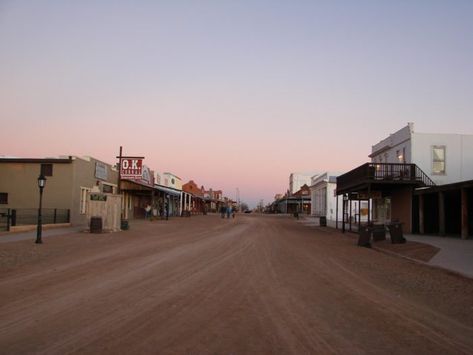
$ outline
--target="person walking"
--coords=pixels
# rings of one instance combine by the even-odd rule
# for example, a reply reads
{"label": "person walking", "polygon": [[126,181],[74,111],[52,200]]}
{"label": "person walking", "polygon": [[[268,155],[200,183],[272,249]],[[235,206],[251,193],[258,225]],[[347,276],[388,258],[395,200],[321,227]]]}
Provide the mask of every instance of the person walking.
{"label": "person walking", "polygon": [[151,215],[151,209],[152,209],[149,203],[148,203],[145,208],[145,219],[150,219]]}
{"label": "person walking", "polygon": [[220,207],[220,212],[221,218],[225,218],[225,207],[223,206]]}

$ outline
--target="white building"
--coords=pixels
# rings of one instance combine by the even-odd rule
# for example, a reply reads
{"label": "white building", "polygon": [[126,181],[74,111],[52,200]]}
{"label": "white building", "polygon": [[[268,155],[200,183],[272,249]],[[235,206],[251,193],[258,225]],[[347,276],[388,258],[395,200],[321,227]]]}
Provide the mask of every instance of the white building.
{"label": "white building", "polygon": [[421,133],[414,132],[414,124],[410,122],[407,126],[392,134],[372,147],[372,152],[369,156],[374,163],[411,163],[415,164],[422,170],[438,185],[458,182],[473,179],[473,135],[459,134],[443,134]]}
{"label": "white building", "polygon": [[307,186],[311,186],[311,178],[319,173],[315,172],[307,172],[305,173],[291,173],[289,179],[289,191],[290,195],[291,195],[300,190],[303,185],[306,184]]}
{"label": "white building", "polygon": [[173,174],[169,172],[165,172],[161,175],[164,181],[162,181],[164,186],[178,190],[182,190],[182,180],[178,176]]}
{"label": "white building", "polygon": [[[311,179],[310,189],[311,193],[311,215],[317,217],[326,216],[328,225],[334,225],[337,218],[337,201],[335,193],[336,187],[336,178],[341,174],[337,172],[326,172],[313,176]],[[340,202],[338,206],[338,218],[340,219],[342,215],[342,203]]]}

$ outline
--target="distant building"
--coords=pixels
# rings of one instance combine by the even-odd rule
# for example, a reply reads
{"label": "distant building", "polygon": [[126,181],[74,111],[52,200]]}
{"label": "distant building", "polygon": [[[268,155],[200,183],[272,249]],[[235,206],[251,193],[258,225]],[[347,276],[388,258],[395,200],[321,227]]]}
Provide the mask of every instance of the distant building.
{"label": "distant building", "polygon": [[[325,172],[312,178],[310,187],[311,197],[311,215],[318,217],[326,217],[328,223],[332,225],[336,222],[336,218],[342,216],[342,205],[341,203],[337,205],[337,201],[335,193],[336,191],[336,178],[341,174],[337,172]],[[338,206],[338,215],[337,212],[337,208]]]}
{"label": "distant building", "polygon": [[[292,196],[295,200],[297,204],[296,211],[293,212],[297,212],[305,214],[309,214],[311,210],[310,188],[307,184],[304,184],[299,190],[295,192]],[[299,201],[300,199],[300,203],[299,205]]]}
{"label": "distant building", "polygon": [[176,175],[169,172],[165,172],[162,174],[164,182],[163,185],[177,190],[182,190],[182,182],[181,178]]}
{"label": "distant building", "polygon": [[315,172],[307,172],[305,173],[291,173],[289,177],[289,194],[291,195],[300,190],[303,185],[305,185],[310,186],[311,182],[311,178],[315,175],[319,174]]}
{"label": "distant building", "polygon": [[182,193],[183,191],[182,200],[182,211],[188,211],[192,213],[202,213],[207,212],[205,208],[204,198],[204,194],[201,188],[192,180],[182,185]]}

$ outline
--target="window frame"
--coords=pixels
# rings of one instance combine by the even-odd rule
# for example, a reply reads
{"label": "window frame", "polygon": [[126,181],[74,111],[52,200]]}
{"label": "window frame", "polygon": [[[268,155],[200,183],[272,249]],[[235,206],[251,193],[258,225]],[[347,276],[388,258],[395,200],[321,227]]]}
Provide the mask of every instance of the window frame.
{"label": "window frame", "polygon": [[79,212],[82,216],[83,215],[87,214],[87,200],[88,192],[92,191],[91,190],[91,188],[81,186],[80,189],[80,201]]}
{"label": "window frame", "polygon": [[[431,165],[432,175],[441,176],[446,175],[446,146],[444,145],[432,145],[431,148]],[[443,150],[443,160],[436,160],[435,157],[435,153],[433,152],[437,149],[439,149]],[[443,163],[443,171],[435,171],[434,167],[435,163]]]}

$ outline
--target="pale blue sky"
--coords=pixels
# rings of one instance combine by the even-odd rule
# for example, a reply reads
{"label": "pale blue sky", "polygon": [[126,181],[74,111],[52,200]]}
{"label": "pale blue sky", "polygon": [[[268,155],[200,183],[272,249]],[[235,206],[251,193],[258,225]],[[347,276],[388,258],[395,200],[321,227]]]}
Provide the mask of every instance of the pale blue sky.
{"label": "pale blue sky", "polygon": [[230,197],[239,186],[242,198],[252,203],[262,198],[268,203],[274,194],[286,190],[291,171],[324,170],[348,170],[368,160],[371,145],[412,121],[420,132],[473,133],[473,1],[37,1],[0,1],[0,155],[39,156],[65,154],[91,155],[112,163],[120,144],[131,154],[145,155],[151,168],[175,172],[186,180],[194,179],[199,183],[228,191]]}

